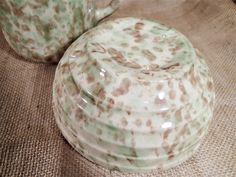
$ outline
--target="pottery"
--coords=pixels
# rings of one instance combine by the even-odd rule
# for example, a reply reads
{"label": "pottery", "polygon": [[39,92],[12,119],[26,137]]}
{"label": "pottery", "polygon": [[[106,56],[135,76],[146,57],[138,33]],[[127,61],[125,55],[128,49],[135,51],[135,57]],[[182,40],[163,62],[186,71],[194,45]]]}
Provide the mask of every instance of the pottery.
{"label": "pottery", "polygon": [[53,86],[53,108],[56,121],[63,135],[74,148],[87,159],[110,169],[132,172],[142,172],[157,169],[168,169],[190,158],[197,149],[206,133],[212,117],[215,97],[213,83],[209,70],[200,52],[196,50],[185,36],[174,29],[153,21],[133,18],[123,18],[106,22],[85,33],[72,44],[64,55],[57,68]]}
{"label": "pottery", "polygon": [[3,0],[0,5],[0,25],[6,39],[9,44],[18,54],[31,61],[49,63],[58,62],[62,54],[72,41],[89,28],[93,27],[98,21],[111,13],[118,8],[120,0],[114,0],[105,8],[96,9],[94,0],[30,0]]}

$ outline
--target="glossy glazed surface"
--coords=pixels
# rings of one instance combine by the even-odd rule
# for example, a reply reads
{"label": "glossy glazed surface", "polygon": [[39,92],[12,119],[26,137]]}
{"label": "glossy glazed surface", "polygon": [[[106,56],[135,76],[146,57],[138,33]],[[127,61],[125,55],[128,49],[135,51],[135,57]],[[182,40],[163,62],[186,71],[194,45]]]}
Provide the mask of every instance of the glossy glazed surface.
{"label": "glossy glazed surface", "polygon": [[12,48],[20,55],[32,61],[41,62],[58,62],[61,56],[71,42],[77,37],[90,27],[94,26],[97,21],[115,10],[118,6],[119,0],[113,0],[113,3],[109,7],[102,9],[103,11],[96,10],[94,0],[40,0],[42,1],[34,0],[31,1],[27,0],[3,0],[0,5],[0,24],[5,37]]}
{"label": "glossy glazed surface", "polygon": [[68,141],[83,155],[90,160],[107,167],[127,171],[145,171],[157,168],[169,168],[190,157],[199,145],[200,141],[206,133],[209,122],[212,117],[214,98],[213,82],[202,56],[192,46],[188,39],[175,30],[155,22],[132,18],[124,18],[104,23],[84,34],[67,50],[57,69],[54,82],[53,102],[55,116],[60,129]]}

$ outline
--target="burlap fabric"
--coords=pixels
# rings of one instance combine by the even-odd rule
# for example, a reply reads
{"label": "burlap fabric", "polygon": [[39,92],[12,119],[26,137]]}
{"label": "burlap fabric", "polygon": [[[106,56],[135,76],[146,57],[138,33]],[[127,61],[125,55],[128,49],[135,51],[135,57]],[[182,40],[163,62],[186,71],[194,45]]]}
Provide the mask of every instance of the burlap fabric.
{"label": "burlap fabric", "polygon": [[[94,164],[85,159],[72,149],[69,144],[65,141],[55,123],[51,106],[52,94],[52,83],[56,66],[52,65],[36,64],[24,61],[8,46],[2,34],[0,34],[0,176],[20,176],[24,177],[28,176],[83,177],[102,177],[106,176],[113,177],[127,177],[186,176],[186,177],[213,176],[236,176],[236,5],[230,0],[188,0],[182,5],[183,0],[173,1],[177,4],[170,4],[171,0],[127,0],[123,4],[119,11],[109,18],[113,18],[127,16],[132,16],[145,17],[151,19],[156,19],[171,26],[176,28],[190,38],[194,45],[207,56],[207,61],[215,82],[217,100],[214,114],[214,118],[209,130],[209,132],[202,145],[195,155],[189,160],[174,168],[166,171],[155,171],[144,174],[125,174],[105,169]],[[108,1],[100,1],[102,5]]]}

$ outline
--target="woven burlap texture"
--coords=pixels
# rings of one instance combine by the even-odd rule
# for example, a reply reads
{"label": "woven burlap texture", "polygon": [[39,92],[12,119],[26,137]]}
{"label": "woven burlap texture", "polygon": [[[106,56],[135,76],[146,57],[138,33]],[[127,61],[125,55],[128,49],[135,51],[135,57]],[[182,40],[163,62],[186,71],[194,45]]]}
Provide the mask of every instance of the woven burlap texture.
{"label": "woven burlap texture", "polygon": [[[198,49],[204,53],[215,83],[216,93],[216,104],[213,121],[209,129],[209,132],[203,143],[199,149],[191,159],[172,169],[165,171],[155,171],[144,174],[127,174],[105,169],[90,162],[81,156],[65,141],[56,125],[51,107],[52,93],[52,84],[56,65],[51,65],[37,64],[24,61],[9,46],[6,42],[2,34],[0,34],[0,176],[20,176],[24,177],[29,176],[82,177],[156,177],[160,176],[189,177],[197,177],[214,176],[231,177],[236,176],[236,5],[230,0],[187,0],[182,4],[183,0],[177,1],[173,4],[170,0],[128,0],[123,2],[122,6],[116,13],[109,17],[109,19],[127,16],[132,16],[141,17],[158,20],[170,26],[174,27],[186,35]],[[109,1],[100,1],[101,5],[105,4]]]}

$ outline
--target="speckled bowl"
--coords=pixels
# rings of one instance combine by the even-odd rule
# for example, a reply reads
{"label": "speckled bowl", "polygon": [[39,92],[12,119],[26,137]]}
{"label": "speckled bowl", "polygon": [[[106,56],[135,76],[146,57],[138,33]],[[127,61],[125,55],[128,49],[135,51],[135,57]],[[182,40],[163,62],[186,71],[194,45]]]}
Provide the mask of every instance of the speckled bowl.
{"label": "speckled bowl", "polygon": [[214,101],[214,91],[212,79],[209,74],[208,68],[201,54],[194,49],[187,38],[175,30],[158,23],[146,20],[133,18],[124,18],[106,22],[89,31],[76,40],[66,52],[58,65],[55,76],[53,91],[53,107],[56,121],[64,136],[72,146],[86,158],[96,163],[112,169],[135,172],[142,171],[147,171],[158,168],[166,169],[176,165],[190,157],[200,144],[201,140],[207,132],[207,128],[212,117]]}

